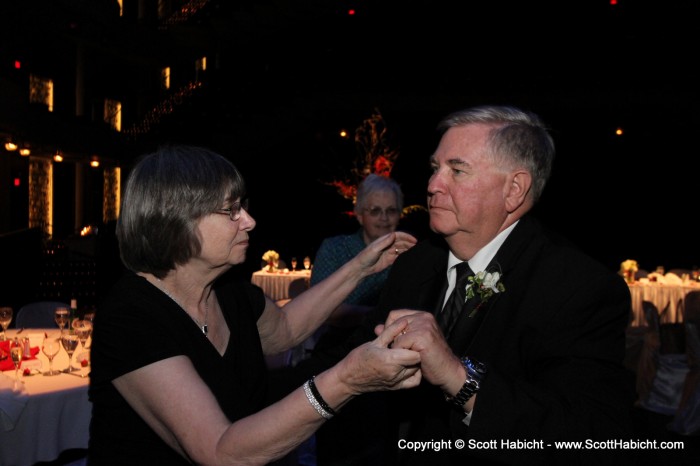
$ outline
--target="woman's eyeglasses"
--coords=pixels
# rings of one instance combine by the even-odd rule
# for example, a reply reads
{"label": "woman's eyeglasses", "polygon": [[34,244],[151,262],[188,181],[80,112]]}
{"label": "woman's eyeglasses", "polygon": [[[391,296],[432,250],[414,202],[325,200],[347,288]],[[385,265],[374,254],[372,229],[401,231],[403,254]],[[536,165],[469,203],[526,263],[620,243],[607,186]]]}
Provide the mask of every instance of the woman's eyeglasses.
{"label": "woman's eyeglasses", "polygon": [[400,211],[394,207],[390,207],[386,209],[383,209],[379,207],[374,207],[370,208],[367,208],[363,210],[372,217],[379,217],[385,215],[388,217],[394,217],[399,215]]}
{"label": "woman's eyeglasses", "polygon": [[219,209],[213,213],[228,215],[232,221],[236,221],[240,219],[243,210],[248,211],[249,205],[249,200],[247,198],[240,201],[234,202],[230,208]]}

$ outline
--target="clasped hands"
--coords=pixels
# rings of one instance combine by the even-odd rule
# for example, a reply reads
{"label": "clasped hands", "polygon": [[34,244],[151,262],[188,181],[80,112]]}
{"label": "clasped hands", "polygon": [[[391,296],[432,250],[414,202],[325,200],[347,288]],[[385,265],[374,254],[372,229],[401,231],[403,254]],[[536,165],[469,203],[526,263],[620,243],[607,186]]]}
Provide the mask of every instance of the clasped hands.
{"label": "clasped hands", "polygon": [[449,394],[458,393],[466,377],[466,372],[458,357],[454,354],[447,343],[432,314],[420,311],[402,309],[391,312],[384,324],[377,325],[374,330],[377,337],[372,341],[359,346],[350,352],[348,363],[344,376],[355,394],[380,390],[392,390],[416,387],[423,378]]}
{"label": "clasped hands", "polygon": [[[423,377],[430,383],[439,387],[448,393],[456,393],[464,382],[464,376],[465,372],[459,359],[453,352],[449,346],[433,315],[427,312],[405,309],[391,311],[384,324],[377,325],[374,330],[376,335],[381,336],[388,332],[394,333],[390,345],[391,349],[406,349],[417,352],[420,356],[419,367]],[[401,328],[400,332],[396,333],[397,328]]]}

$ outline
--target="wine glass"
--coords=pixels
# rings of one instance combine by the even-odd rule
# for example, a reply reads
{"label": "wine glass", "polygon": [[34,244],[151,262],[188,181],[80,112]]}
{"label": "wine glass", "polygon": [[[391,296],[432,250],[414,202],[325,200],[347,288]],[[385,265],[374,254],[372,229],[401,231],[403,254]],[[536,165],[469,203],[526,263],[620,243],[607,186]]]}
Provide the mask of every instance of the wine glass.
{"label": "wine glass", "polygon": [[311,260],[309,256],[306,256],[303,260],[303,265],[306,270],[309,270],[311,265]]}
{"label": "wine glass", "polygon": [[11,348],[10,349],[11,358],[14,364],[15,370],[16,382],[23,382],[19,378],[19,368],[22,360],[23,354],[23,347],[21,343],[17,340],[10,343]]}
{"label": "wine glass", "polygon": [[295,271],[297,266],[297,259],[296,257],[292,257],[291,260],[292,271]]}
{"label": "wine glass", "polygon": [[60,337],[54,335],[50,336],[46,332],[42,344],[42,352],[45,354],[49,361],[49,370],[42,373],[45,376],[49,376],[58,375],[62,371],[53,369],[53,359],[58,353],[60,349],[61,345],[60,341]]}
{"label": "wine glass", "polygon": [[90,337],[92,330],[92,326],[91,322],[85,319],[81,320],[75,319],[72,324],[73,329],[79,340],[82,348],[84,349],[86,344],[87,339]]}
{"label": "wine glass", "polygon": [[0,325],[2,328],[2,336],[1,341],[7,341],[6,335],[6,331],[12,320],[13,315],[13,311],[11,307],[0,307]]}
{"label": "wine glass", "polygon": [[93,324],[95,313],[94,306],[93,308],[84,314],[83,319],[84,320],[88,321],[91,324]]}
{"label": "wine glass", "polygon": [[55,321],[60,328],[62,333],[64,329],[69,320],[69,309],[65,307],[60,307],[55,310]]}
{"label": "wine glass", "polygon": [[72,366],[72,358],[74,353],[77,348],[79,341],[78,335],[74,333],[67,332],[61,334],[61,343],[63,347],[67,353],[69,357],[68,367],[62,371],[67,373],[80,370],[80,369]]}

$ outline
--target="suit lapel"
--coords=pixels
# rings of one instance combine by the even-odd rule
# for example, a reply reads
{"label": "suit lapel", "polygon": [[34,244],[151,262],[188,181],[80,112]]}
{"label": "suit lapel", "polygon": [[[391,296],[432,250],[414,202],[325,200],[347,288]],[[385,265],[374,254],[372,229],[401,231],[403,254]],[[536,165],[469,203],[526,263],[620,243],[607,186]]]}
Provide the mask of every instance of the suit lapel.
{"label": "suit lapel", "polygon": [[[502,275],[502,281],[505,287],[505,292],[494,295],[478,309],[474,317],[470,319],[468,315],[480,301],[475,297],[472,304],[468,302],[448,340],[449,345],[458,356],[471,355],[478,346],[480,352],[484,351],[490,353],[496,349],[499,343],[499,337],[510,319],[515,318],[514,314],[518,301],[527,288],[527,280],[513,279],[516,273],[526,273],[531,259],[527,258],[527,250],[532,251],[532,241],[535,234],[540,231],[539,224],[533,219],[527,216],[522,219],[508,237],[491,262],[488,269],[492,269],[492,264],[498,264]],[[517,263],[519,269],[514,269]]]}
{"label": "suit lapel", "polygon": [[434,238],[430,241],[433,246],[422,262],[425,267],[423,272],[424,278],[417,286],[415,291],[416,295],[416,302],[412,304],[412,307],[431,312],[435,315],[441,310],[444,299],[447,286],[446,278],[447,260],[447,246],[441,238]]}
{"label": "suit lapel", "polygon": [[455,353],[459,355],[464,354],[478,332],[487,315],[496,301],[500,298],[501,293],[492,296],[485,302],[477,295],[472,298],[467,300],[454,327],[448,337],[448,343]]}
{"label": "suit lapel", "polygon": [[445,273],[444,270],[436,272],[430,280],[425,282],[419,291],[419,298],[420,308],[428,312],[432,312],[436,317],[440,311],[441,312],[447,286],[444,276]]}

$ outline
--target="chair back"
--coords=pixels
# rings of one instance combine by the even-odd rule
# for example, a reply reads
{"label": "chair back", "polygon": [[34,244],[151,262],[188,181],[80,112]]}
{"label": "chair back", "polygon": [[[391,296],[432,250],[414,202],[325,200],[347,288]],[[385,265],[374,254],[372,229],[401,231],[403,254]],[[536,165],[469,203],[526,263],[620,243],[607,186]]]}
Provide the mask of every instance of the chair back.
{"label": "chair back", "polygon": [[668,426],[669,430],[676,432],[683,435],[696,435],[700,434],[700,326],[695,322],[685,321],[686,339],[686,351],[689,370],[686,375],[682,389],[679,405],[672,422]]}
{"label": "chair back", "polygon": [[652,302],[643,301],[643,307],[649,330],[646,336],[642,353],[639,360],[636,385],[639,398],[638,403],[642,408],[657,413],[669,416],[673,416],[679,406],[686,377],[689,371],[688,358],[685,352],[685,333],[682,333],[683,344],[679,341],[681,336],[677,330],[684,330],[682,324],[660,324],[663,315],[668,309],[668,305],[660,314]]}
{"label": "chair back", "polygon": [[700,328],[700,290],[695,290],[686,294],[684,302],[684,321],[689,322],[693,322]]}
{"label": "chair back", "polygon": [[68,304],[57,301],[41,301],[28,304],[20,308],[17,314],[15,326],[18,328],[59,328],[55,321],[54,313],[57,308],[62,307],[70,308]]}
{"label": "chair back", "polygon": [[660,320],[661,318],[658,309],[655,304],[649,301],[644,300],[642,303],[643,310],[645,319],[650,331],[654,332],[658,334],[660,329]]}
{"label": "chair back", "polygon": [[643,327],[642,342],[637,359],[636,378],[636,387],[638,396],[640,401],[647,399],[651,390],[653,381],[658,367],[660,340],[660,319],[657,307],[651,302],[646,300],[642,302],[642,306],[647,326]]}
{"label": "chair back", "polygon": [[[695,377],[700,379],[700,290],[691,292],[686,295],[685,310],[686,351],[690,368],[694,371],[698,373]],[[700,416],[700,409],[697,415]],[[695,382],[696,386],[700,382]]]}
{"label": "chair back", "polygon": [[299,278],[292,281],[289,285],[289,289],[288,293],[290,298],[294,298],[298,296],[309,288],[309,283],[307,278]]}

